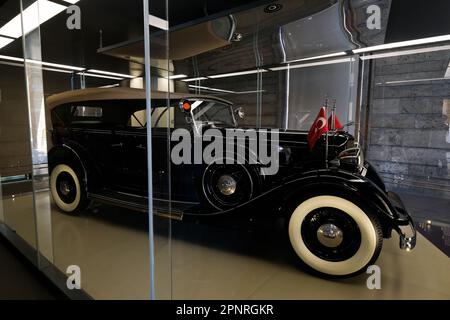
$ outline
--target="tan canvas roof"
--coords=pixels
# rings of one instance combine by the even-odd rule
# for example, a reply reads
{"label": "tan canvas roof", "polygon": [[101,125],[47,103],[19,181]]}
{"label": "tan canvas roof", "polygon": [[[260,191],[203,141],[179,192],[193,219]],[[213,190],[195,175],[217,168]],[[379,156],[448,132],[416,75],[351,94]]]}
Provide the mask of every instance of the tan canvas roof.
{"label": "tan canvas roof", "polygon": [[[92,88],[69,91],[49,96],[46,100],[46,105],[50,110],[56,106],[68,103],[75,102],[109,100],[145,100],[146,98],[145,90],[125,87],[116,87],[112,88]],[[196,98],[213,99],[221,101],[230,104],[232,103],[228,101],[217,97],[203,95],[198,95],[186,93],[170,93],[170,99]],[[167,92],[156,91],[152,91],[151,96],[152,99],[167,99],[168,95]]]}

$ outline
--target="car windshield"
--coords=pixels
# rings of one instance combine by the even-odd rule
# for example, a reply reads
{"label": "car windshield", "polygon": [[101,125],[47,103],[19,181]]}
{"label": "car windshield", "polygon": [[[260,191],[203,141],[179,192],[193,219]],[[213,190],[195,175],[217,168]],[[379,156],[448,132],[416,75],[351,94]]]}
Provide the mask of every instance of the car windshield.
{"label": "car windshield", "polygon": [[197,124],[202,123],[210,124],[216,126],[232,127],[236,127],[236,121],[234,117],[232,106],[228,104],[219,101],[209,100],[196,100],[192,102],[191,108],[193,119]]}

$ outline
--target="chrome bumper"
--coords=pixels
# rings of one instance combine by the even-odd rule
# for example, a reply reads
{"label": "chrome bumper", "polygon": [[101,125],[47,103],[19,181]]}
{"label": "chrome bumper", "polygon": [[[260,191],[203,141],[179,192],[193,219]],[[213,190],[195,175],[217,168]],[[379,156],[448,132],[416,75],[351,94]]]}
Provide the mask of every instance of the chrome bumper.
{"label": "chrome bumper", "polygon": [[398,233],[400,237],[400,241],[399,245],[401,249],[408,251],[412,250],[416,244],[416,230],[413,222],[411,218],[406,209],[406,208],[401,199],[396,193],[392,192],[388,192],[388,197],[391,202],[397,211],[398,214],[402,216],[402,223],[397,225],[395,229]]}
{"label": "chrome bumper", "polygon": [[402,249],[408,251],[413,250],[416,244],[416,231],[412,222],[411,220],[408,225],[402,226],[398,226],[398,228],[397,233],[398,231],[400,237],[400,241],[399,245],[401,250]]}

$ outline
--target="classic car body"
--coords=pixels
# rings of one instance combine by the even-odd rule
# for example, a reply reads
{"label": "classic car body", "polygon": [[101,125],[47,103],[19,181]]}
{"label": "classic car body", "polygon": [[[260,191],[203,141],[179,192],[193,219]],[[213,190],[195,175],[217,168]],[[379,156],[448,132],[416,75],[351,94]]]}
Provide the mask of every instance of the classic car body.
{"label": "classic car body", "polygon": [[[231,102],[215,97],[178,93],[152,92],[151,109],[153,201],[155,213],[180,220],[195,217],[231,216],[237,219],[268,219],[283,218],[287,221],[290,240],[295,252],[305,264],[320,274],[334,277],[347,276],[362,272],[377,259],[384,238],[389,238],[393,229],[400,234],[400,248],[410,250],[415,246],[415,231],[412,221],[399,197],[386,189],[374,167],[364,160],[362,151],[349,133],[334,132],[321,138],[311,151],[307,146],[307,132],[278,130],[274,136],[263,136],[271,142],[276,142],[277,170],[275,174],[264,174],[265,166],[255,154],[253,163],[246,159],[229,163],[226,159],[235,157],[235,149],[226,147],[231,141],[241,146],[250,154],[251,139],[261,142],[260,134],[269,132],[261,129],[239,128],[237,121],[237,113]],[[76,90],[52,96],[47,99],[47,107],[51,110],[53,147],[49,150],[49,163],[51,191],[56,205],[65,212],[76,213],[88,208],[92,201],[108,203],[143,211],[148,210],[148,153],[145,91],[136,89],[122,88]],[[193,143],[199,139],[211,141],[220,136],[234,135],[233,140],[223,140],[223,161],[174,163],[172,152],[181,139],[173,139],[177,129],[184,129],[192,138]],[[212,127],[213,137],[204,137]]]}

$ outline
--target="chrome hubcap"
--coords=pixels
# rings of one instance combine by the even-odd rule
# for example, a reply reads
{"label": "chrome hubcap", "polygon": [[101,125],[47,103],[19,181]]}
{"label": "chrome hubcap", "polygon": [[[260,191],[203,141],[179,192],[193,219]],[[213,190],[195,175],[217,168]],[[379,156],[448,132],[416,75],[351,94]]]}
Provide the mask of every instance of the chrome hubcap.
{"label": "chrome hubcap", "polygon": [[236,190],[236,182],[234,178],[229,175],[223,175],[218,179],[217,186],[218,188],[221,193],[227,196],[234,194]]}
{"label": "chrome hubcap", "polygon": [[343,234],[342,230],[335,225],[330,223],[328,223],[320,226],[317,231],[317,237],[320,243],[325,246],[330,248],[334,248],[338,246],[342,243],[343,239]]}
{"label": "chrome hubcap", "polygon": [[63,195],[68,195],[70,193],[71,189],[70,185],[66,182],[62,182],[60,186],[60,190]]}

